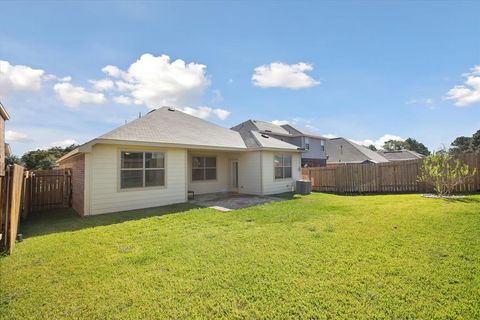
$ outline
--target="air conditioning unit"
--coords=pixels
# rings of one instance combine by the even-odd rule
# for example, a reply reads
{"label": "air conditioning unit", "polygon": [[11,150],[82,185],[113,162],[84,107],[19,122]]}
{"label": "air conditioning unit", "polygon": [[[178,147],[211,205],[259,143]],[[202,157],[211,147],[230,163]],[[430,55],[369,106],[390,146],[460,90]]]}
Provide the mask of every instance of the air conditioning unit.
{"label": "air conditioning unit", "polygon": [[301,195],[307,195],[311,193],[312,188],[312,184],[310,180],[297,180],[296,183],[296,193],[300,194]]}

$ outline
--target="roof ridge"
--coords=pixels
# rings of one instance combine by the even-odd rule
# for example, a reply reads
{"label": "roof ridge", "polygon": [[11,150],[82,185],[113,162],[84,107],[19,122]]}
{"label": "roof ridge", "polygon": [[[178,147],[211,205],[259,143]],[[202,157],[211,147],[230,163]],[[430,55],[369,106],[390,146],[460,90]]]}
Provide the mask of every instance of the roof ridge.
{"label": "roof ridge", "polygon": [[374,151],[369,149],[368,147],[358,144],[354,142],[349,139],[344,139],[349,143],[355,148],[363,154],[369,158],[372,158],[364,151],[369,151],[373,153],[371,154],[375,154],[383,158],[388,162],[390,161],[377,152]]}

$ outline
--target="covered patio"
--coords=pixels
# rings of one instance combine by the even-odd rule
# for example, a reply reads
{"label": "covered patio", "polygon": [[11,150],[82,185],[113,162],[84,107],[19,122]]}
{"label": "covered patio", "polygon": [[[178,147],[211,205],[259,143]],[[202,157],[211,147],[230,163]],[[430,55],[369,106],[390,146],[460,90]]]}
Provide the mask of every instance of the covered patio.
{"label": "covered patio", "polygon": [[203,207],[211,208],[222,211],[232,211],[232,210],[245,208],[257,205],[271,202],[275,202],[285,200],[285,198],[273,196],[265,196],[242,194],[234,192],[222,192],[218,193],[212,193],[195,195],[193,200],[189,200],[189,203]]}

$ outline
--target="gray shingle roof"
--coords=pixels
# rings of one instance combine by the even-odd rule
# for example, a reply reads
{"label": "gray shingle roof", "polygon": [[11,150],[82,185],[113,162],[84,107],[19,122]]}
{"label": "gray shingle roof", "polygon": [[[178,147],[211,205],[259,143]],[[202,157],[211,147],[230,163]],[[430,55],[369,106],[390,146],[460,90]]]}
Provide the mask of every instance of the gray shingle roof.
{"label": "gray shingle roof", "polygon": [[105,139],[146,142],[201,146],[227,148],[234,148],[245,149],[246,145],[238,132],[222,127],[172,108],[163,107],[153,111],[142,117],[109,132],[96,139]]}
{"label": "gray shingle roof", "polygon": [[359,145],[349,140],[342,138],[337,138],[333,139],[326,140],[326,151],[328,156],[327,163],[356,163],[371,162],[378,163],[389,162],[389,160],[384,157],[376,152],[371,150],[366,147]]}
{"label": "gray shingle roof", "polygon": [[408,150],[389,151],[385,151],[381,150],[383,151],[378,151],[378,153],[387,159],[391,161],[399,161],[412,160],[421,159],[425,157],[425,156],[418,153],[414,151]]}
{"label": "gray shingle roof", "polygon": [[252,131],[250,132],[256,141],[259,146],[265,148],[285,149],[292,150],[298,150],[298,147],[289,143],[280,140],[263,134],[259,132]]}
{"label": "gray shingle roof", "polygon": [[251,120],[256,127],[257,127],[258,131],[263,131],[275,133],[285,134],[289,134],[289,132],[284,128],[278,125],[272,124],[273,123],[257,120]]}

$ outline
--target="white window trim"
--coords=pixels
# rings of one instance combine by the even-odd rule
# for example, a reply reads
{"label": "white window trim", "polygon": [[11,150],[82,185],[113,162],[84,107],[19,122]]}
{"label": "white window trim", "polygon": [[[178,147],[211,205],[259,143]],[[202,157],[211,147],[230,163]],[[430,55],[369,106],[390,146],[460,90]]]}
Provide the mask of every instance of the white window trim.
{"label": "white window trim", "polygon": [[[273,166],[274,168],[273,173],[274,179],[275,181],[292,179],[293,177],[293,157],[292,155],[284,154],[274,154],[273,162]],[[275,157],[281,157],[282,159],[282,166],[278,167],[275,166]],[[282,176],[281,178],[277,178],[275,172],[276,167],[277,168],[282,168]],[[284,162],[283,158],[285,157],[290,157],[290,166],[283,166]],[[291,171],[291,176],[289,177],[285,177],[285,168],[287,168],[290,167]]]}
{"label": "white window trim", "polygon": [[[190,180],[193,183],[197,183],[208,182],[217,181],[218,179],[218,158],[217,156],[205,155],[192,155],[190,161],[191,161]],[[193,166],[193,158],[215,158],[215,167],[199,167],[197,168]],[[205,179],[198,180],[194,180],[193,177],[193,170],[195,169],[203,169],[204,173]],[[206,169],[215,169],[215,179],[206,179]],[[205,163],[206,165],[206,160]]]}
{"label": "white window trim", "polygon": [[[118,164],[118,171],[117,186],[117,191],[123,192],[134,191],[146,190],[159,189],[163,189],[167,188],[167,152],[164,150],[147,150],[125,149],[119,149],[117,154]],[[142,187],[126,188],[121,188],[121,172],[124,171],[136,171],[136,170],[140,171],[141,169],[144,173],[143,176]],[[142,168],[122,168],[121,159],[122,152],[143,153],[143,159]],[[145,186],[145,182],[146,176],[145,171],[149,170],[164,170],[164,184],[157,186]],[[163,153],[164,157],[164,168],[145,168],[145,153]]]}

